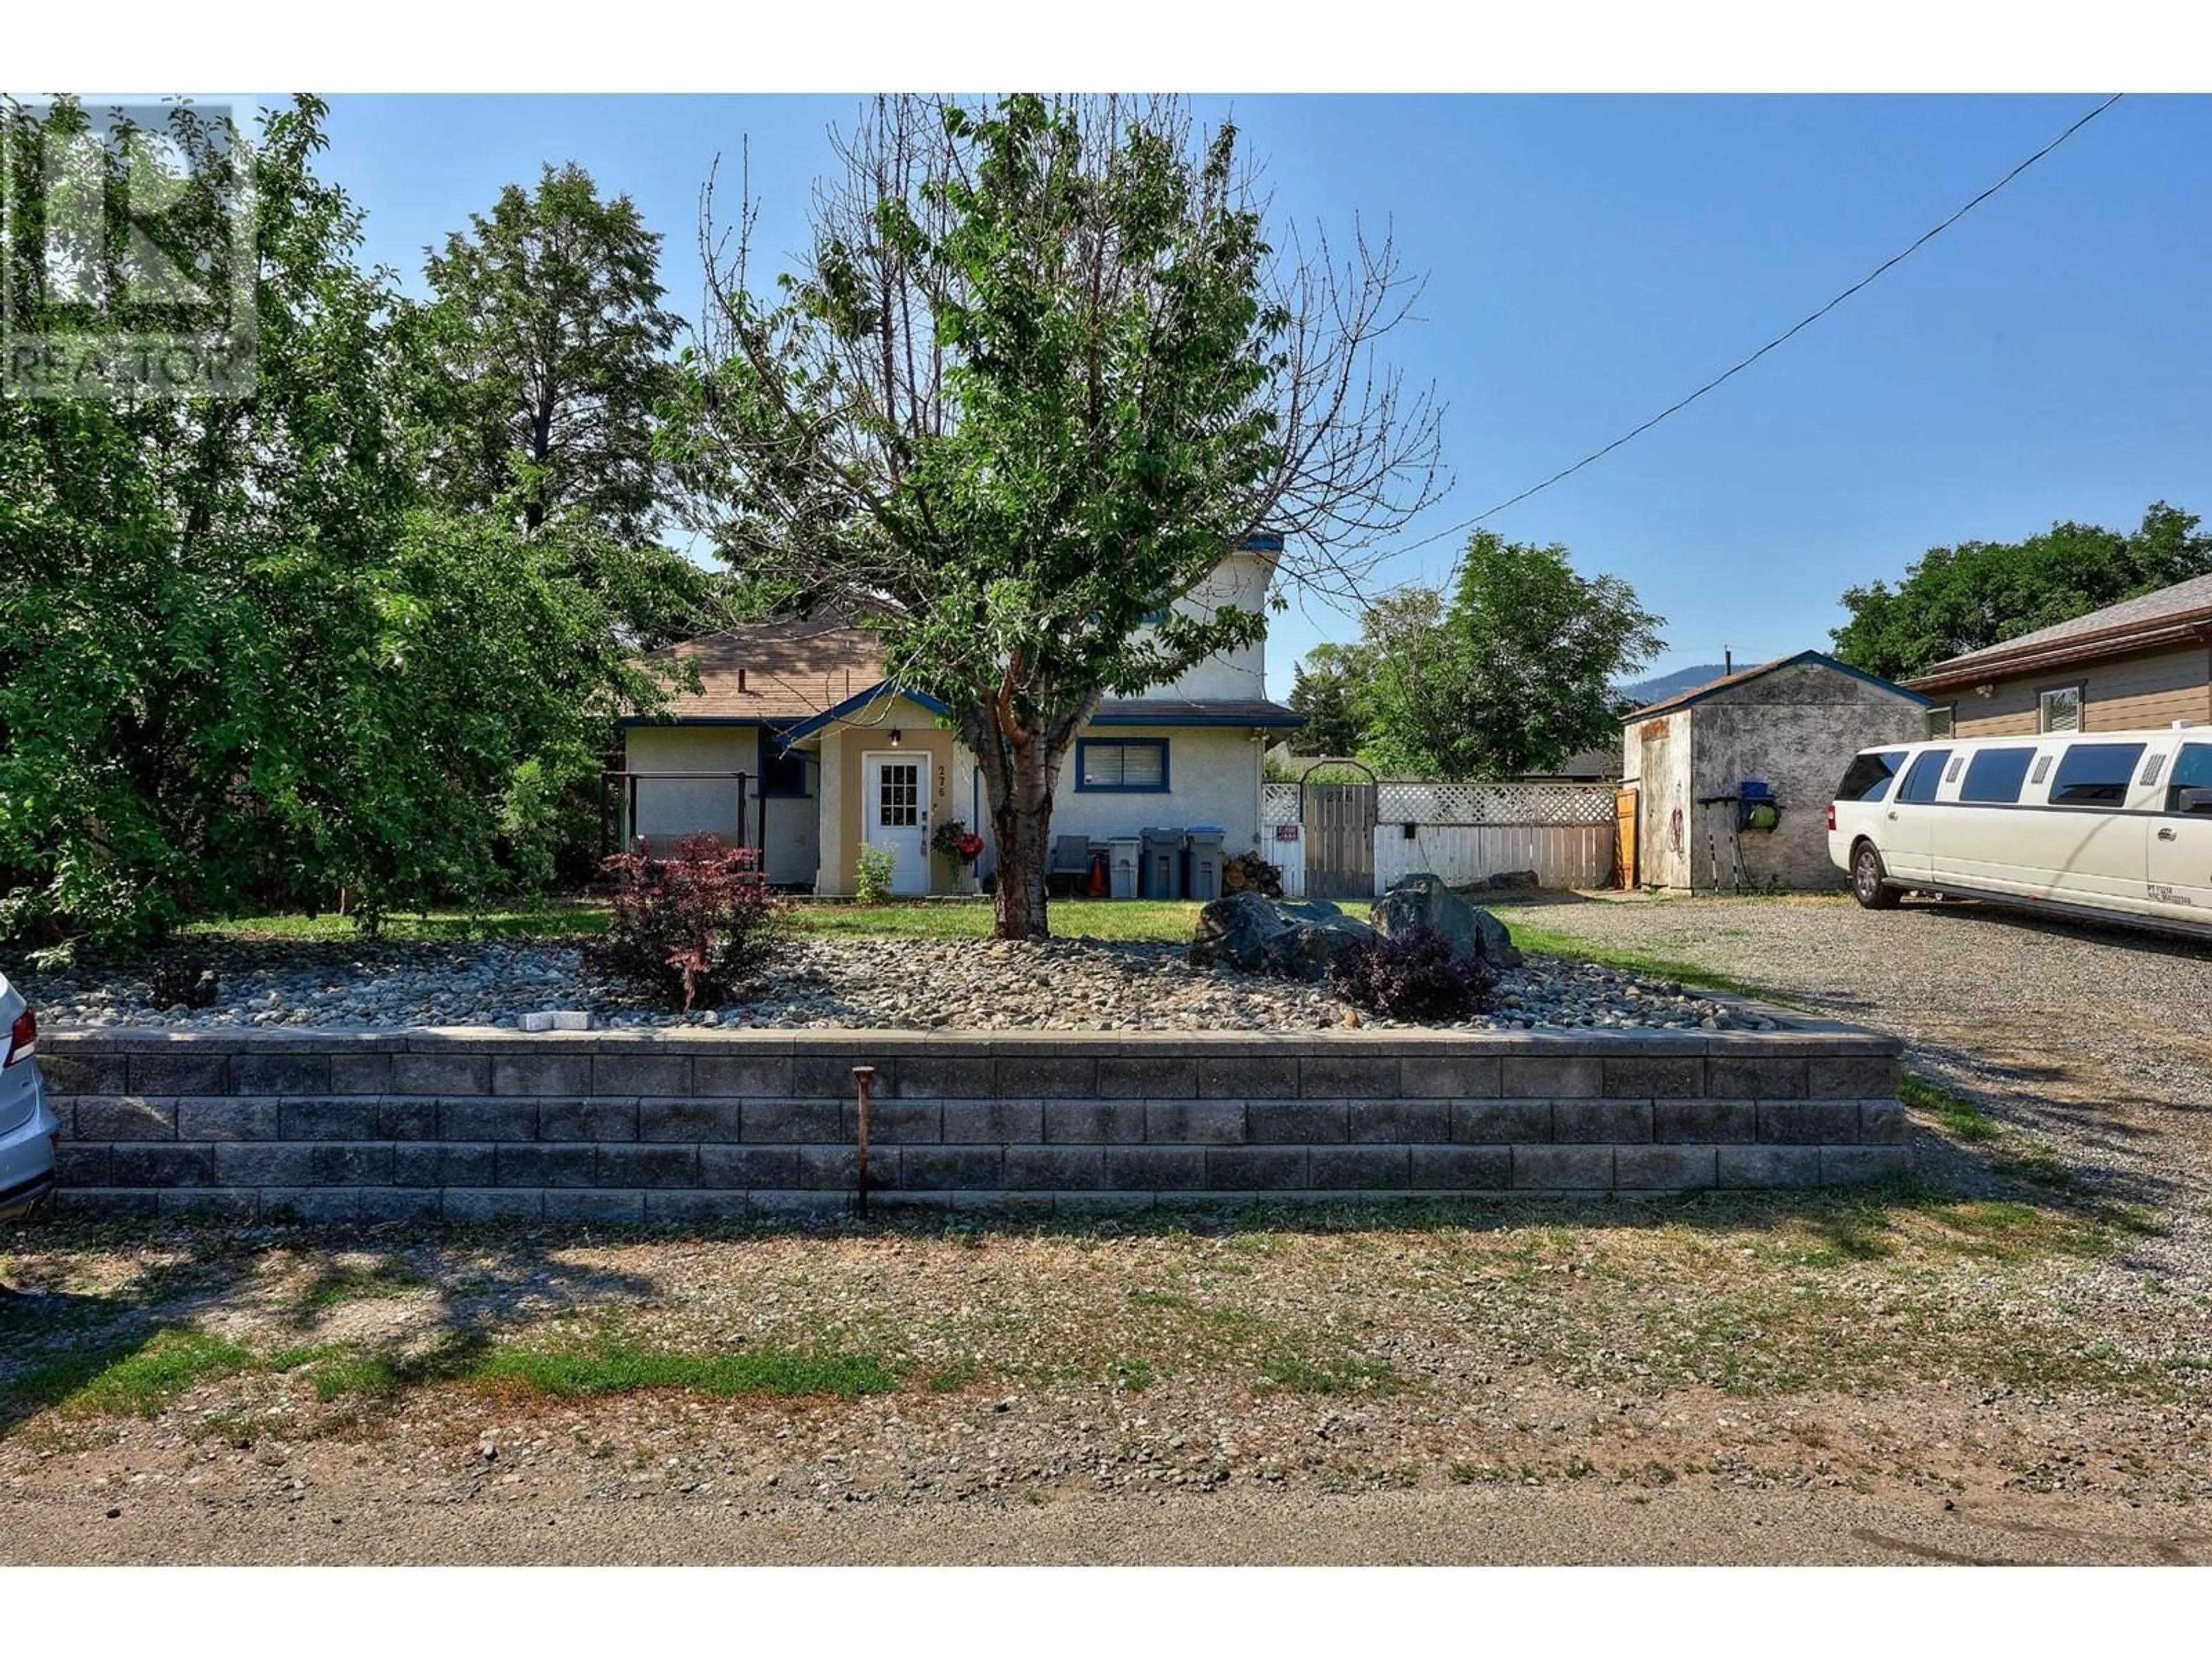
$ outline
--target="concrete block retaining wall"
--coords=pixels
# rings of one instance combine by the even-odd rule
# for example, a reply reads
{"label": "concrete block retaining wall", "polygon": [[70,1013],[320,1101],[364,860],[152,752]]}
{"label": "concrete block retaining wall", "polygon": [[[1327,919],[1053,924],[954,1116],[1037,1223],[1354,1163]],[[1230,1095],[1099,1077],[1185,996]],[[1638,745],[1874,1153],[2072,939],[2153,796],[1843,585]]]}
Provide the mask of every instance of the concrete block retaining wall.
{"label": "concrete block retaining wall", "polygon": [[82,1213],[213,1212],[244,1219],[668,1222],[849,1206],[855,1181],[854,1065],[876,1066],[870,1129],[872,1204],[1069,1212],[1267,1199],[1624,1193],[1821,1186],[1889,1177],[1907,1166],[1895,1039],[1787,1015],[1788,1030],[1694,1035],[1346,1032],[1281,1035],[1073,1032],[1021,1036],[852,1031],[359,1032],[63,1031],[41,1034],[40,1060],[62,1127],[60,1207]]}

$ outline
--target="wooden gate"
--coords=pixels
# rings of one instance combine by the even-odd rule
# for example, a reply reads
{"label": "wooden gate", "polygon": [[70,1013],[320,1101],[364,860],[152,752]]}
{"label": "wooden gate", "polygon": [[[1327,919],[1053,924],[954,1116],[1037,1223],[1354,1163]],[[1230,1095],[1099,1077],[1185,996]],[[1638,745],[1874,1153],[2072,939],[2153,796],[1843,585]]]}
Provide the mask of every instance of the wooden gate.
{"label": "wooden gate", "polygon": [[1305,891],[1309,897],[1340,902],[1371,900],[1375,896],[1374,837],[1376,821],[1376,788],[1373,784],[1308,784],[1304,787]]}
{"label": "wooden gate", "polygon": [[1615,872],[1618,884],[1623,890],[1634,891],[1638,887],[1638,790],[1625,787],[1615,793]]}

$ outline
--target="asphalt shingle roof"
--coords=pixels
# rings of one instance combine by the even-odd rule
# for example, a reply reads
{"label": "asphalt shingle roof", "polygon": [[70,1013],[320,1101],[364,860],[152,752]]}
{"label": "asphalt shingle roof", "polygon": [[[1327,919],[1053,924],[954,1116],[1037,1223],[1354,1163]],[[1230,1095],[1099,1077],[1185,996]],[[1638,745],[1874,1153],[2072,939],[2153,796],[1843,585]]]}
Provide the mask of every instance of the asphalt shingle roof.
{"label": "asphalt shingle roof", "polygon": [[2174,584],[1935,665],[1923,678],[1947,676],[1985,662],[1996,663],[2015,656],[2120,630],[2149,627],[2212,611],[2212,574]]}

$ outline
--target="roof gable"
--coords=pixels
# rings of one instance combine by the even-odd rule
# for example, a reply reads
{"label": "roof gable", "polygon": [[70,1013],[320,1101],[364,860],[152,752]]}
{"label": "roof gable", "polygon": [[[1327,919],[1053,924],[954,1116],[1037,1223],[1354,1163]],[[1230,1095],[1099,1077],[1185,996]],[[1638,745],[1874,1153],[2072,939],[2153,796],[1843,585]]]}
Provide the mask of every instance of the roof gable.
{"label": "roof gable", "polygon": [[702,682],[700,693],[675,692],[663,714],[632,717],[629,723],[699,723],[785,725],[807,720],[883,680],[884,656],[877,636],[836,615],[825,615],[738,625],[649,653],[647,663],[690,659],[696,664]]}
{"label": "roof gable", "polygon": [[1624,723],[1643,720],[1698,703],[1731,689],[1789,667],[1806,665],[1823,668],[1895,695],[1902,700],[1926,706],[1930,700],[1919,693],[1858,669],[1820,652],[1808,650],[1784,658],[1771,660],[1682,691],[1623,715]]}

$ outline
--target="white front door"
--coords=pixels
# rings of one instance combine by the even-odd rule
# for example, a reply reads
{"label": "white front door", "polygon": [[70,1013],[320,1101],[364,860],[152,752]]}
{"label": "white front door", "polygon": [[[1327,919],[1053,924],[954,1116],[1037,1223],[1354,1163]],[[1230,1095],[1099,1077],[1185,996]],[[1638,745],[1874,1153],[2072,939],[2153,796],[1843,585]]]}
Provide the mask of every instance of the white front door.
{"label": "white front door", "polygon": [[890,889],[896,894],[927,894],[930,888],[928,838],[931,775],[930,757],[926,753],[870,752],[864,756],[863,833],[868,845],[894,852],[896,857]]}

